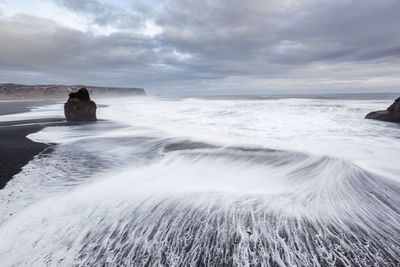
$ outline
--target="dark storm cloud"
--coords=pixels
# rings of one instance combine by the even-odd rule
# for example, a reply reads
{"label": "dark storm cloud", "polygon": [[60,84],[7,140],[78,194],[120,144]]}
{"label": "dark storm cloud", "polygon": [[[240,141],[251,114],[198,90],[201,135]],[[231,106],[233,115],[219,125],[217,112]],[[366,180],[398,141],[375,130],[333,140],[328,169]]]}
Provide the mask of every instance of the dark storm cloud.
{"label": "dark storm cloud", "polygon": [[53,21],[25,15],[19,15],[11,19],[0,19],[0,35],[2,39],[0,43],[0,63],[3,68],[12,67],[24,69],[35,69],[52,68],[59,64],[68,62],[72,55],[82,47],[88,46],[89,40],[82,32],[58,26]]}
{"label": "dark storm cloud", "polygon": [[[0,43],[0,66],[2,70],[27,70],[31,72],[60,75],[66,74],[78,78],[92,75],[92,81],[100,77],[103,83],[105,78],[120,72],[128,76],[141,76],[138,74],[149,72],[150,63],[159,60],[152,50],[154,46],[151,40],[134,36],[115,33],[107,36],[97,36],[61,26],[49,20],[24,15],[20,15],[10,19],[0,19],[0,34],[3,38]],[[19,78],[23,78],[23,73]]]}
{"label": "dark storm cloud", "polygon": [[226,1],[213,1],[214,5],[207,5],[205,1],[199,6],[189,4],[185,1],[174,1],[175,6],[169,7],[165,13],[157,20],[159,24],[166,26],[165,31],[162,37],[165,43],[186,52],[200,55],[207,60],[235,59],[239,60],[251,58],[256,64],[267,65],[272,63],[303,64],[316,61],[347,60],[360,60],[371,51],[375,51],[375,57],[385,56],[391,56],[388,52],[393,51],[392,57],[397,55],[393,49],[400,44],[400,35],[395,34],[400,24],[400,6],[397,2],[383,1],[308,1],[308,4],[280,7],[264,5],[265,1],[247,1],[245,6],[241,5],[225,7]]}
{"label": "dark storm cloud", "polygon": [[[107,35],[102,35],[70,29],[53,21],[27,16],[17,16],[13,18],[0,17],[1,50],[0,65],[3,69],[37,72],[43,77],[54,75],[67,77],[73,82],[92,82],[127,85],[137,82],[144,86],[156,87],[165,84],[178,89],[191,82],[193,87],[202,87],[206,82],[218,87],[218,80],[225,81],[237,76],[241,80],[289,79],[295,77],[307,79],[338,79],[352,75],[358,79],[367,79],[374,76],[381,77],[393,75],[393,71],[399,63],[400,39],[398,32],[400,25],[400,5],[398,1],[352,0],[305,0],[300,3],[288,0],[278,1],[251,0],[247,1],[194,1],[180,0],[159,2],[137,1],[128,8],[98,1],[53,0],[59,5],[89,19],[91,24],[103,27],[111,26],[121,31]],[[140,32],[150,20],[162,28],[162,32],[154,36]],[[380,66],[380,72],[373,65]]]}

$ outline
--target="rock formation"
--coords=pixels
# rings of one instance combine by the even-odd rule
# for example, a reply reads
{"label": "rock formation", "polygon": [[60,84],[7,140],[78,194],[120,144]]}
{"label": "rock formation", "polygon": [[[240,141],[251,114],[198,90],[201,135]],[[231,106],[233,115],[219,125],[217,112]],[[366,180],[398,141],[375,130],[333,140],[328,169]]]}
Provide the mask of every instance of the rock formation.
{"label": "rock formation", "polygon": [[66,117],[67,121],[97,121],[96,114],[96,109],[97,107],[94,101],[91,101],[88,90],[85,88],[81,88],[78,92],[74,93],[70,93],[68,101],[64,105],[64,113]]}
{"label": "rock formation", "polygon": [[396,99],[394,103],[385,110],[377,111],[372,112],[366,115],[365,119],[372,119],[384,121],[400,123],[400,97]]}

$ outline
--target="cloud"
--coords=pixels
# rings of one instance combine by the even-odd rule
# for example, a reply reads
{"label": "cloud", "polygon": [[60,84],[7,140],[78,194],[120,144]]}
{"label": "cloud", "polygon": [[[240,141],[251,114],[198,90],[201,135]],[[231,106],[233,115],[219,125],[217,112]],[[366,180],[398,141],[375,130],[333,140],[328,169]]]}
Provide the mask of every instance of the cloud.
{"label": "cloud", "polygon": [[93,18],[93,23],[97,24],[102,26],[112,24],[121,24],[121,18],[125,18],[127,14],[121,10],[119,10],[114,6],[110,4],[105,4],[100,2],[96,0],[87,0],[83,1],[79,0],[56,0],[55,2],[62,6],[63,6],[79,14],[90,14]]}
{"label": "cloud", "polygon": [[102,27],[113,27],[114,29],[127,30],[125,29],[133,30],[137,30],[146,27],[146,17],[141,14],[133,9],[128,9],[124,6],[116,5],[114,1],[109,3],[103,1],[95,0],[87,0],[83,1],[79,0],[55,0],[55,4],[56,3],[61,6],[66,8],[70,11],[74,12],[82,16],[87,16],[90,20],[92,25],[96,25]]}
{"label": "cloud", "polygon": [[221,0],[207,1],[168,0],[162,1],[102,1],[54,0],[58,7],[83,18],[81,27],[73,27],[69,24],[55,19],[46,19],[29,13],[11,16],[0,15],[0,34],[2,38],[0,45],[0,81],[27,81],[20,77],[25,73],[37,73],[37,75],[27,75],[28,82],[42,82],[34,79],[63,80],[72,83],[91,83],[108,85],[141,86],[178,93],[187,93],[203,90],[207,93],[238,90],[245,87],[234,82],[247,84],[245,93],[260,92],[275,90],[316,90],[345,91],[347,87],[362,90],[391,90],[400,84],[395,71],[399,65],[400,37],[397,33],[400,22],[400,5],[397,1],[351,0],[305,0],[300,3],[292,0],[272,1],[255,0],[226,2]]}

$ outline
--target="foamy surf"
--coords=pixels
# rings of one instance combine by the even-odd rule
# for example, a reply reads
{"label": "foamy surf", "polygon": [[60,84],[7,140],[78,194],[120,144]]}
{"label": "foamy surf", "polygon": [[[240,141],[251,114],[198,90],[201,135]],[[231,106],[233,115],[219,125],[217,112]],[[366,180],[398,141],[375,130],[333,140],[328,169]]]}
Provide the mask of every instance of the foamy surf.
{"label": "foamy surf", "polygon": [[[0,255],[5,266],[72,266],[212,265],[331,266],[396,266],[400,249],[399,233],[400,201],[399,167],[395,163],[400,154],[399,126],[362,120],[362,116],[370,106],[369,101],[355,100],[282,99],[274,100],[212,100],[194,99],[184,100],[126,99],[99,111],[103,117],[119,123],[101,122],[96,124],[48,128],[29,136],[33,140],[57,144],[51,152],[38,156],[0,192],[2,219],[0,223],[0,236],[7,241],[0,244]],[[376,106],[385,105],[384,101],[376,101]]]}

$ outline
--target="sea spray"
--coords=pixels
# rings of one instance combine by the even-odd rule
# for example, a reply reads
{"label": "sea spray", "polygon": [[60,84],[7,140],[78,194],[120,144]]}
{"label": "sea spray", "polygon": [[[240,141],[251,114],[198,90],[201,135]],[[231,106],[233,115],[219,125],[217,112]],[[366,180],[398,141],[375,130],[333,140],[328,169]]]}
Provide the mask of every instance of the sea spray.
{"label": "sea spray", "polygon": [[[0,236],[3,241],[0,245],[0,254],[6,266],[31,265],[35,266],[152,265],[281,265],[310,266],[329,265],[396,266],[400,249],[399,233],[400,199],[399,171],[393,163],[393,156],[399,157],[398,142],[395,126],[359,120],[357,114],[363,113],[367,103],[362,101],[282,100],[213,101],[198,99],[178,101],[142,100],[126,99],[126,105],[111,105],[98,113],[119,123],[101,122],[97,124],[62,127],[50,127],[29,137],[33,140],[57,144],[52,152],[40,155],[32,161],[0,192],[1,206]],[[280,121],[272,119],[285,101],[290,103]],[[311,121],[313,116],[319,123],[302,124]],[[268,119],[263,123],[263,112]],[[345,146],[349,151],[341,151]]]}

